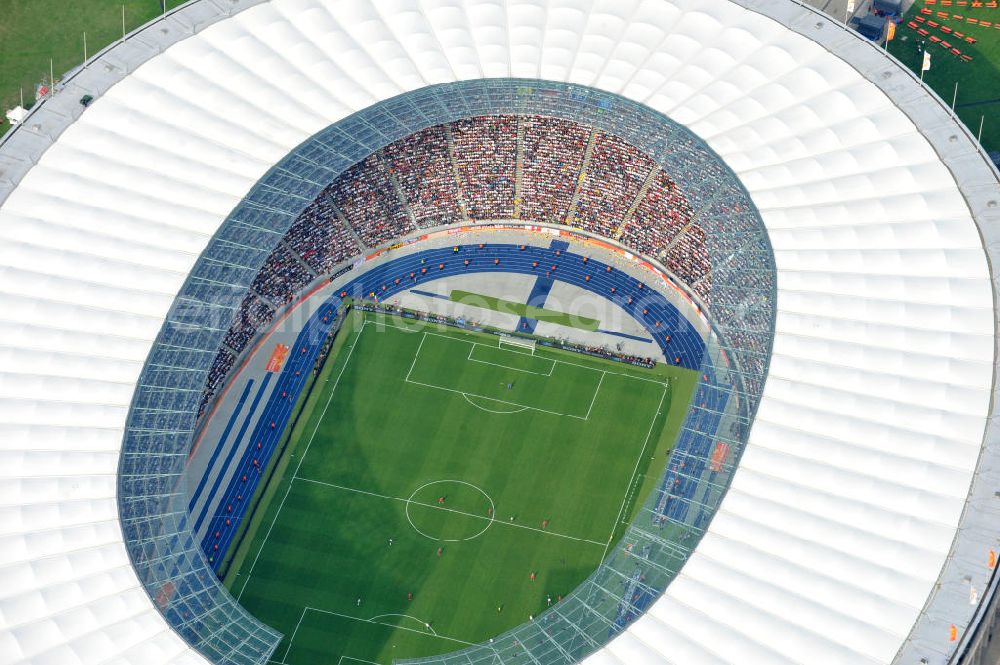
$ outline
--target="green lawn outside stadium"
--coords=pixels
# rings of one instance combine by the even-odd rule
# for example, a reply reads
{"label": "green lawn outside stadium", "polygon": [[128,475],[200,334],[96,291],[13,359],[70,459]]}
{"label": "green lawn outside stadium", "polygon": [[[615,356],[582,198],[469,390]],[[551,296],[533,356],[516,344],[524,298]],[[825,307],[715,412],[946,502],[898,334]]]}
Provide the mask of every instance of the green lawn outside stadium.
{"label": "green lawn outside stadium", "polygon": [[[924,74],[924,82],[938,93],[945,102],[950,105],[958,82],[956,109],[958,115],[976,137],[981,118],[985,118],[983,125],[982,143],[988,151],[1000,151],[1000,30],[972,25],[950,17],[955,14],[993,22],[1000,21],[1000,9],[957,7],[926,6],[921,0],[917,0],[906,14],[888,50],[919,76],[922,59],[921,40],[925,41],[932,58],[932,68]],[[943,38],[975,58],[970,62],[964,62],[938,45],[931,43],[906,26],[925,6],[934,12],[927,18],[978,39],[977,43],[973,45],[955,39],[935,29],[927,28],[930,34]],[[937,17],[937,11],[946,11],[949,15],[948,20]]]}
{"label": "green lawn outside stadium", "polygon": [[[131,31],[161,14],[161,0],[29,0],[3,0],[0,4],[0,111],[11,109],[18,104],[22,88],[26,105],[33,103],[36,84],[49,77],[51,59],[56,79],[83,62],[83,32],[87,33],[88,52],[91,56],[122,36],[122,5],[125,9],[126,31]],[[168,11],[182,4],[184,0],[165,0]],[[0,112],[0,132],[10,126]]]}
{"label": "green lawn outside stadium", "polygon": [[390,663],[393,659],[442,653],[485,640],[523,622],[575,588],[594,569],[656,483],[685,414],[697,373],[664,365],[651,370],[540,347],[533,356],[519,350],[498,350],[496,337],[373,314],[351,313],[296,427],[274,483],[268,488],[226,582],[246,608],[286,635],[274,658],[290,665],[363,662]]}
{"label": "green lawn outside stadium", "polygon": [[[36,84],[48,77],[50,58],[57,78],[83,61],[83,32],[87,31],[89,52],[93,54],[121,37],[121,7],[126,6],[126,31],[133,30],[161,13],[161,0],[86,0],[75,2],[60,0],[4,0],[0,14],[0,110],[10,109],[19,102],[19,90],[24,89],[26,103],[31,104]],[[947,102],[951,102],[955,81],[959,83],[957,114],[975,134],[978,130],[980,118],[984,116],[983,143],[989,150],[1000,150],[1000,31],[973,27],[964,31],[980,39],[976,45],[961,44],[961,49],[976,57],[972,63],[964,63],[936,46],[932,46],[933,66],[924,79]],[[904,25],[925,5],[918,0],[909,11],[895,41],[890,43],[889,51],[918,73],[920,64],[918,36]],[[993,21],[1000,20],[1000,10],[980,9],[963,11],[953,6],[949,13],[970,14]],[[168,11],[183,4],[183,0],[165,0]],[[958,22],[950,20],[946,24],[952,26]]]}

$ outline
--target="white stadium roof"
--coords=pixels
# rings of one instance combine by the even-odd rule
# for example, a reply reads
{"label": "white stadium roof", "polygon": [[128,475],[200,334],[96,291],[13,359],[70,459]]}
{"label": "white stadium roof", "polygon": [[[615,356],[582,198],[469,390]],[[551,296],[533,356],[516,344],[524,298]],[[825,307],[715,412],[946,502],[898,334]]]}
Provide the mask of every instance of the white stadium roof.
{"label": "white stadium roof", "polygon": [[[770,234],[778,270],[777,321],[769,377],[739,470],[709,530],[680,574],[642,618],[586,661],[594,665],[705,664],[946,663],[959,644],[948,640],[950,623],[962,630],[976,619],[969,589],[985,597],[991,574],[985,554],[997,544],[998,445],[995,421],[997,285],[987,257],[1000,246],[1000,186],[980,149],[937,98],[894,62],[828,17],[786,0],[743,4],[728,0],[205,0],[191,3],[97,56],[0,145],[0,663],[153,665],[208,662],[169,627],[133,571],[118,520],[116,473],[126,418],[141,369],[175,297],[198,257],[227,216],[270,167],[314,133],[378,101],[435,83],[490,77],[540,78],[592,86],[640,102],[689,127],[741,177]],[[85,111],[76,101],[88,92],[97,98]]]}

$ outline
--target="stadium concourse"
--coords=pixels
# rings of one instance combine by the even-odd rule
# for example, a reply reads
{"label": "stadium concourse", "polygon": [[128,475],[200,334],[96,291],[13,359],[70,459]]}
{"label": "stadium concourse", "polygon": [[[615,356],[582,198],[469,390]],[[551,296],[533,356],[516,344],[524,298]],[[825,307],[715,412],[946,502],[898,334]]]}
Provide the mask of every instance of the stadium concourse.
{"label": "stadium concourse", "polygon": [[[552,281],[600,294],[642,324],[669,363],[698,369],[694,397],[675,448],[643,510],[587,581],[544,613],[494,639],[420,661],[437,663],[748,664],[981,664],[995,626],[1000,542],[996,254],[1000,245],[1000,187],[996,170],[948,107],[896,61],[828,16],[790,0],[386,0],[193,0],[92,57],[0,141],[0,463],[0,664],[266,664],[284,637],[242,608],[215,575],[215,534],[240,480],[258,468],[251,437],[190,488],[186,470],[193,443],[228,385],[239,409],[300,390],[320,347],[298,343],[336,324],[341,296],[334,285],[359,280],[369,295],[408,277],[422,251],[446,272],[472,268],[445,257],[481,251],[513,274],[532,276],[559,247],[546,243],[443,243],[400,251],[397,244],[490,222],[551,227],[621,256],[601,270],[580,269],[587,252],[568,245]],[[296,325],[280,375],[235,378],[263,337],[319,285],[327,289]],[[643,312],[628,309],[642,273],[661,298]],[[290,407],[276,405],[273,431]],[[731,454],[714,465],[720,444]]]}

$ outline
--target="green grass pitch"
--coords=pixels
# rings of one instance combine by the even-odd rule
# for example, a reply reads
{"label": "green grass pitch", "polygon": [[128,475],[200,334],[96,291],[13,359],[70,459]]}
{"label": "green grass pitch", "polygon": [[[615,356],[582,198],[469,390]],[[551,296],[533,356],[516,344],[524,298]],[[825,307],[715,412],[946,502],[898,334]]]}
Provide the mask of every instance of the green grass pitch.
{"label": "green grass pitch", "polygon": [[[0,134],[8,128],[1,112],[19,104],[21,89],[27,106],[33,104],[36,84],[47,79],[52,68],[57,79],[84,61],[83,32],[87,33],[88,55],[93,55],[122,36],[122,7],[125,7],[125,30],[131,31],[160,15],[164,6],[160,0],[77,0],[71,3],[64,0],[1,0],[0,5]],[[185,0],[166,0],[165,7],[170,10],[182,5]]]}
{"label": "green grass pitch", "polygon": [[650,370],[539,347],[535,353],[498,346],[496,337],[354,311],[350,315],[291,436],[291,441],[225,581],[249,611],[287,636],[273,658],[288,665],[376,663],[448,652],[485,640],[526,621],[569,592],[593,571],[656,483],[689,402],[696,373],[666,366]]}

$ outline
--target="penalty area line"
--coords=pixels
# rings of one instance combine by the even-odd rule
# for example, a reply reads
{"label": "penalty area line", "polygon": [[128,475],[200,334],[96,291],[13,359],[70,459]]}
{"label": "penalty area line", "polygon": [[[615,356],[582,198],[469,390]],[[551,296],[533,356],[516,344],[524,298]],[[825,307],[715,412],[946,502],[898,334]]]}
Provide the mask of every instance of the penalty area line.
{"label": "penalty area line", "polygon": [[426,630],[419,630],[391,623],[383,622],[375,619],[385,616],[395,616],[393,615],[378,615],[370,619],[366,619],[319,608],[310,607],[306,607],[303,612],[310,611],[365,623],[385,626],[391,628],[415,633],[429,637],[433,637],[467,646],[476,646],[476,644],[459,639],[436,633],[430,626],[429,622],[421,622],[429,628]]}
{"label": "penalty area line", "polygon": [[[512,411],[502,411],[490,409],[477,404],[471,400],[468,394],[462,392],[462,395],[468,403],[474,407],[487,412],[500,415],[508,415],[522,412],[530,408],[526,406],[523,406],[516,410]],[[482,398],[486,400],[491,398]],[[492,401],[499,401],[497,400],[489,400]],[[503,403],[507,402],[500,402]]]}
{"label": "penalty area line", "polygon": [[527,409],[560,417],[572,418],[579,420],[587,420],[586,416],[556,412],[532,406],[485,396],[474,393],[470,393],[459,390],[413,380],[408,377],[403,381],[412,385],[418,385],[427,388],[444,391],[469,397],[474,397],[508,405]]}

